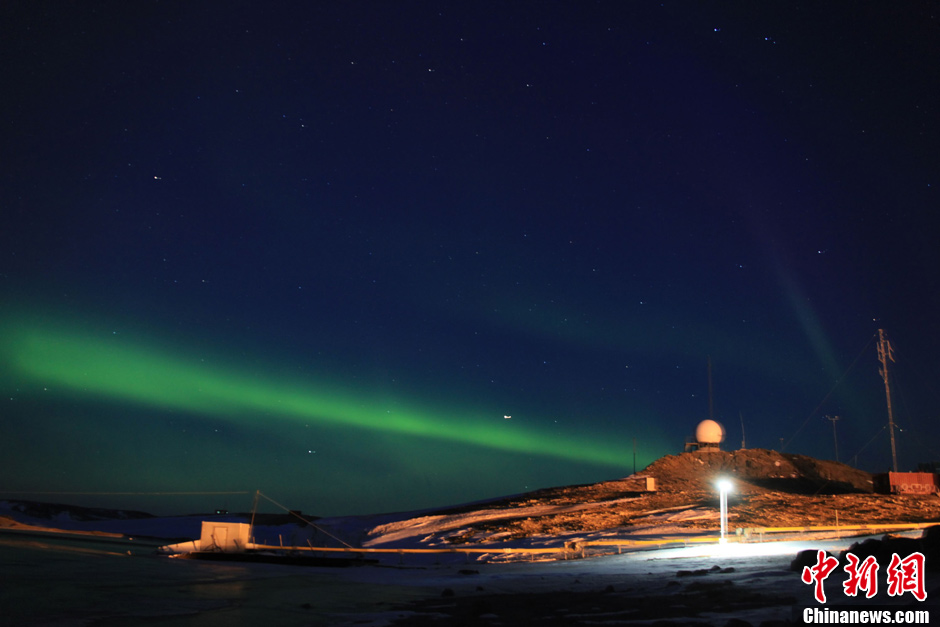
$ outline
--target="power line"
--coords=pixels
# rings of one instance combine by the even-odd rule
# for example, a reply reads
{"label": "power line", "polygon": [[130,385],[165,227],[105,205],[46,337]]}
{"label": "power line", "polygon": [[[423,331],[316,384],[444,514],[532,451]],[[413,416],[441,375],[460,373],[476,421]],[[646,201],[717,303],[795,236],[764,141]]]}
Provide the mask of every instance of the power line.
{"label": "power line", "polygon": [[309,526],[321,532],[349,548],[354,548],[351,545],[300,515],[281,504],[264,494],[259,489],[255,493],[255,507],[252,513],[252,527],[254,524],[254,510],[257,506],[257,501],[258,497],[263,498],[287,512],[291,515],[299,519]]}
{"label": "power line", "polygon": [[849,373],[853,369],[876,336],[875,333],[869,340],[852,363],[839,379],[837,379],[833,386],[819,404],[806,418],[802,424],[786,442],[781,444],[781,451],[787,448],[790,444],[808,423],[809,421],[827,401],[832,394],[838,387]]}

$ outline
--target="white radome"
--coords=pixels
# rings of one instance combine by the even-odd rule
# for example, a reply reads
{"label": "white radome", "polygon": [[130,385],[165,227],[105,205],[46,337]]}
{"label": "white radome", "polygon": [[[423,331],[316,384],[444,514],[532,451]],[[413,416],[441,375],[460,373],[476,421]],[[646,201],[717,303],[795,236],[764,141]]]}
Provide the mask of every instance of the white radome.
{"label": "white radome", "polygon": [[718,444],[723,441],[725,434],[723,426],[719,423],[713,420],[708,419],[699,423],[695,431],[695,438],[698,443],[703,444]]}

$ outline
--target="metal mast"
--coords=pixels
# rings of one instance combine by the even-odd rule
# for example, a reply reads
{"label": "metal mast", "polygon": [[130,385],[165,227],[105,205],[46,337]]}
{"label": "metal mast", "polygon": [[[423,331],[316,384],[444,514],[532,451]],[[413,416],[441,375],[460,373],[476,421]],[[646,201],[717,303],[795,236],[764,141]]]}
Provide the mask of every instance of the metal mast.
{"label": "metal mast", "polygon": [[712,382],[712,365],[711,361],[710,356],[707,356],[708,389],[709,415],[709,419],[713,420],[713,405]]}
{"label": "metal mast", "polygon": [[834,445],[835,451],[835,461],[839,462],[838,443],[837,439],[836,426],[836,422],[841,418],[837,415],[833,416],[826,415],[825,418],[831,421],[833,426]]}
{"label": "metal mast", "polygon": [[880,373],[884,381],[886,393],[888,415],[889,419],[889,429],[892,455],[893,471],[898,473],[898,467],[895,437],[895,427],[894,423],[888,372],[888,360],[894,362],[893,350],[889,341],[885,337],[884,329],[879,329],[878,333],[879,337],[878,354],[881,365]]}

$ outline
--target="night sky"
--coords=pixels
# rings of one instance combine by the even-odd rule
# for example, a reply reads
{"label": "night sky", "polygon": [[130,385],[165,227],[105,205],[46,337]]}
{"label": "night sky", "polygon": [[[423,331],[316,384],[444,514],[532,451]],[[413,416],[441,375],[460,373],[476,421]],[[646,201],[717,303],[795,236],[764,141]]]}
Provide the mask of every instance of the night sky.
{"label": "night sky", "polygon": [[713,414],[726,428],[725,450],[759,447],[834,459],[833,415],[840,459],[874,472],[891,464],[886,403],[874,338],[882,327],[894,348],[892,387],[901,468],[940,459],[940,214],[940,5],[935,2],[218,2],[140,2],[4,2],[0,10],[0,218],[0,496],[182,513],[219,507],[248,510],[251,495],[149,494],[261,490],[289,507],[323,515],[392,511],[458,503],[546,487],[620,478],[666,454],[678,453],[709,410],[708,361],[712,364]]}

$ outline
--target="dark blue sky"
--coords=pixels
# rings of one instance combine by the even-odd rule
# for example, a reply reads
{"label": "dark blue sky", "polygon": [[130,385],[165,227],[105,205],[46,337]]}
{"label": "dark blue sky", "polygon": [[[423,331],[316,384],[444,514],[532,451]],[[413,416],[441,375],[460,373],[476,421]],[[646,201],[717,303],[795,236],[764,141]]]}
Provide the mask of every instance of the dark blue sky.
{"label": "dark blue sky", "polygon": [[[0,254],[1,496],[27,492],[157,492],[261,490],[306,511],[331,515],[440,505],[543,487],[621,477],[633,470],[633,438],[639,466],[678,451],[708,410],[707,359],[712,358],[715,416],[726,425],[729,450],[746,445],[833,458],[832,415],[838,415],[839,455],[867,470],[885,470],[890,462],[884,392],[872,337],[883,327],[895,346],[895,405],[901,466],[940,459],[937,420],[940,157],[940,7],[935,3],[474,2],[212,3],[156,2],[12,3],[0,9],[3,84]],[[45,499],[128,503],[156,511],[215,507],[218,497],[102,496],[74,494]]]}

